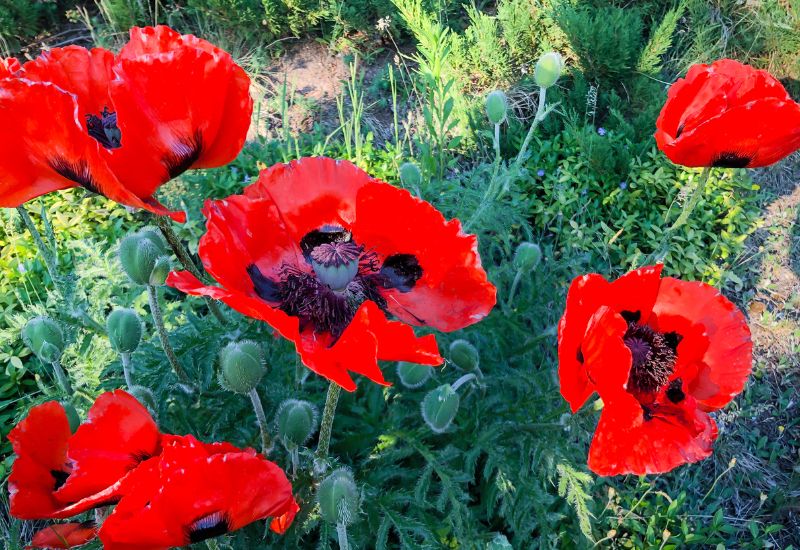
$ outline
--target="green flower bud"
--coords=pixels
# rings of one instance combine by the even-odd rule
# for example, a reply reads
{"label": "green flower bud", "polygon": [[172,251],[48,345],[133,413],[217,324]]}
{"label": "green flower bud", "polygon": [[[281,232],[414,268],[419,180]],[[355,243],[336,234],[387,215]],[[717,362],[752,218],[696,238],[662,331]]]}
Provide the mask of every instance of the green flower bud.
{"label": "green flower bud", "polygon": [[552,86],[556,83],[560,76],[564,66],[561,56],[556,52],[548,52],[540,57],[535,67],[534,78],[537,85],[543,88],[548,88]]}
{"label": "green flower bud", "polygon": [[347,525],[353,522],[357,513],[358,503],[358,490],[351,472],[343,467],[334,471],[319,484],[318,491],[318,500],[322,517],[330,523]]}
{"label": "green flower bud", "polygon": [[508,101],[505,93],[499,90],[495,90],[487,95],[485,102],[485,107],[487,116],[490,122],[494,124],[500,124],[506,120],[508,105]]}
{"label": "green flower bud", "polygon": [[252,341],[231,342],[220,351],[220,382],[223,387],[235,393],[246,394],[257,386],[265,371],[263,352],[260,346]]}
{"label": "green flower bud", "polygon": [[542,257],[542,253],[540,248],[537,244],[528,242],[522,242],[517,248],[514,258],[514,266],[517,270],[529,273],[536,269],[541,261]]}
{"label": "green flower bud", "polygon": [[497,533],[492,541],[487,543],[486,550],[513,550],[513,548],[506,536],[501,533]]}
{"label": "green flower bud", "polygon": [[399,172],[400,179],[404,186],[415,188],[422,184],[422,174],[419,168],[415,163],[407,162],[400,165]]}
{"label": "green flower bud", "polygon": [[276,414],[275,423],[277,428],[278,436],[286,448],[290,450],[305,444],[317,429],[318,414],[316,408],[310,402],[293,399],[287,399],[280,405]]}
{"label": "green flower bud", "polygon": [[60,403],[64,409],[68,420],[71,432],[73,433],[77,430],[81,423],[80,417],[75,407],[68,401],[61,401]]}
{"label": "green flower bud", "polygon": [[135,385],[128,389],[128,393],[129,393],[148,409],[149,412],[155,417],[157,414],[157,406],[155,396],[149,388],[139,385]]}
{"label": "green flower bud", "polygon": [[141,341],[143,329],[141,320],[138,315],[134,310],[126,308],[118,308],[111,312],[107,318],[106,325],[108,337],[114,350],[120,353],[132,353],[137,349]]}
{"label": "green flower bud", "polygon": [[480,360],[478,351],[470,342],[460,339],[452,342],[449,349],[449,360],[459,369],[466,372],[473,372],[479,368]]}
{"label": "green flower bud", "polygon": [[407,362],[399,362],[397,368],[397,372],[401,382],[405,387],[413,389],[421,387],[431,376],[432,370],[430,366],[423,365]]}
{"label": "green flower bud", "polygon": [[58,361],[63,353],[65,346],[64,336],[58,324],[54,321],[46,317],[37,317],[32,319],[23,327],[21,335],[25,343],[41,361],[49,364]]}
{"label": "green flower bud", "polygon": [[172,262],[168,256],[162,256],[157,259],[150,274],[149,280],[149,284],[153,286],[160,286],[164,284],[172,268]]}
{"label": "green flower bud", "polygon": [[424,398],[421,405],[421,411],[424,420],[432,431],[436,433],[442,433],[447,430],[457,414],[460,402],[460,399],[458,395],[449,384],[445,384],[429,392]]}
{"label": "green flower bud", "polygon": [[167,249],[162,237],[155,229],[145,228],[122,239],[119,246],[119,260],[124,270],[132,282],[142,285],[151,285],[151,278],[155,267],[162,257],[167,255]]}

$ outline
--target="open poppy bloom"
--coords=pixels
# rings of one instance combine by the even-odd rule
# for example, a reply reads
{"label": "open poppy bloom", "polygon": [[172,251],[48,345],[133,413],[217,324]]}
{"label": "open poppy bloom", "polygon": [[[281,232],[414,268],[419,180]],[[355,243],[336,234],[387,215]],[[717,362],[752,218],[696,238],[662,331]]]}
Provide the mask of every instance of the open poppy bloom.
{"label": "open poppy bloom", "polygon": [[658,146],[674,163],[691,167],[710,167],[753,168],[771,165],[800,148],[800,105],[793,101],[780,82],[768,73],[729,59],[721,59],[709,65],[697,64],[690,68],[685,79],[680,79],[670,87],[667,100],[657,120],[655,136]]}
{"label": "open poppy bloom", "polygon": [[57,402],[48,402],[32,408],[27,417],[12,430],[8,436],[16,456],[9,479],[10,506],[11,514],[19,519],[65,518],[99,506],[115,502],[119,496],[114,494],[102,495],[102,491],[112,486],[138,466],[141,461],[160,452],[161,434],[148,412],[137,400],[121,389],[101,395],[89,411],[87,420],[72,435],[63,406]]}
{"label": "open poppy bloom", "polygon": [[562,394],[575,412],[595,390],[603,400],[604,408],[590,448],[588,464],[591,470],[601,475],[664,473],[682,464],[698,461],[710,455],[717,431],[715,422],[707,413],[724,406],[743,389],[752,367],[752,345],[748,325],[742,313],[714,288],[703,283],[661,277],[661,264],[633,271],[610,283],[596,273],[575,278],[570,288],[565,311],[559,325],[558,338],[559,376]]}
{"label": "open poppy bloom", "polygon": [[280,468],[251,449],[242,450],[229,445],[206,445],[189,436],[166,436],[162,453],[142,465],[148,472],[129,484],[125,495],[100,528],[99,536],[106,550],[158,550],[184,546],[228,533],[255,521],[269,517],[277,518],[278,524],[273,521],[273,531],[282,532],[290,525],[298,507],[293,497],[290,483]]}
{"label": "open poppy bloom", "polygon": [[83,545],[94,539],[97,535],[97,529],[93,521],[85,521],[87,522],[57,524],[51,525],[37,532],[34,536],[28,548],[63,549],[70,548]]}
{"label": "open poppy bloom", "polygon": [[190,294],[210,296],[251,317],[265,321],[286,338],[293,341],[305,366],[352,392],[356,386],[348,370],[387,385],[376,360],[402,360],[433,366],[442,363],[434,335],[417,338],[409,324],[451,331],[473,324],[487,315],[495,303],[496,291],[481,266],[475,236],[463,234],[459,220],[448,221],[431,205],[389,184],[376,180],[349,162],[320,157],[303,159],[265,169],[256,182],[245,189],[244,194],[206,203],[207,233],[200,239],[199,252],[206,269],[221,286],[206,286],[188,272],[170,273],[167,284]]}
{"label": "open poppy bloom", "polygon": [[161,185],[190,168],[222,166],[233,160],[242,148],[249,125],[253,102],[249,95],[249,78],[227,53],[195,36],[179,34],[165,26],[130,29],[130,40],[117,55],[101,48],[89,50],[76,46],[52,49],[20,67],[13,59],[0,63],[0,107],[5,117],[0,133],[0,147],[5,152],[0,163],[0,206],[16,207],[30,199],[52,191],[79,186],[127,206],[142,208],[183,222],[184,212],[170,212],[152,196]]}

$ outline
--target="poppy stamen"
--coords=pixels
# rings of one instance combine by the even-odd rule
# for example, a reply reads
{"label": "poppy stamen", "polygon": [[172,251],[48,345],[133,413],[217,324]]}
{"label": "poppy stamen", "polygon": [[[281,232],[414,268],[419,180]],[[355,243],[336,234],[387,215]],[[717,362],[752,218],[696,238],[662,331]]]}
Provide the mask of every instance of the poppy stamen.
{"label": "poppy stamen", "polygon": [[663,334],[654,330],[646,325],[635,323],[630,323],[623,339],[625,344],[631,352],[632,358],[632,364],[628,384],[632,390],[644,393],[655,393],[667,383],[670,376],[674,370],[676,355],[675,351]]}
{"label": "poppy stamen", "polygon": [[117,124],[117,113],[109,110],[106,105],[100,115],[88,114],[86,116],[87,131],[89,135],[99,142],[105,149],[115,149],[121,147],[121,132]]}
{"label": "poppy stamen", "polygon": [[216,512],[200,518],[191,523],[187,529],[189,542],[194,543],[199,542],[225,534],[230,531],[230,520],[224,512]]}

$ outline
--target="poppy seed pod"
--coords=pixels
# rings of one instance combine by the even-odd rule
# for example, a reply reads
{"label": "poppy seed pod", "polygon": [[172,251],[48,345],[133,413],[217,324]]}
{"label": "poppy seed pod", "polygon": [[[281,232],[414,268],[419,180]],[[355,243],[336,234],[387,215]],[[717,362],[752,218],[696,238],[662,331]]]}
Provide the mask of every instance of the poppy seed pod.
{"label": "poppy seed pod", "polygon": [[65,348],[65,343],[63,334],[58,324],[54,321],[46,317],[37,317],[30,320],[23,328],[21,334],[24,342],[34,353],[41,360],[46,363],[52,363],[59,360]]}
{"label": "poppy seed pod", "polygon": [[253,341],[242,341],[238,342],[232,342],[220,351],[220,382],[223,387],[235,393],[246,394],[256,387],[265,372],[264,359],[261,347]]}
{"label": "poppy seed pod", "polygon": [[358,502],[358,490],[351,472],[343,467],[334,471],[320,483],[318,490],[318,500],[322,517],[330,523],[347,525],[353,522],[357,512]]}
{"label": "poppy seed pod", "polygon": [[486,113],[489,120],[492,124],[500,124],[505,121],[507,116],[508,102],[506,95],[503,91],[495,90],[487,95],[485,102]]}
{"label": "poppy seed pod", "polygon": [[287,399],[279,406],[275,421],[278,435],[286,448],[291,449],[298,447],[306,443],[316,430],[318,419],[317,409],[310,402],[294,399]]}
{"label": "poppy seed pod", "polygon": [[[151,278],[156,270],[155,277],[156,281],[160,273],[154,268],[167,253],[165,244],[161,236],[154,230],[149,227],[129,235],[122,239],[119,246],[119,260],[124,270],[132,282],[142,285],[152,285]],[[162,260],[160,269],[163,270],[163,262]]]}
{"label": "poppy seed pod", "polygon": [[528,242],[522,242],[517,248],[514,258],[514,266],[517,270],[525,272],[532,272],[540,264],[542,257],[542,253],[540,248],[537,244]]}
{"label": "poppy seed pod", "polygon": [[442,433],[447,430],[457,414],[460,403],[460,398],[451,385],[445,384],[429,392],[424,398],[421,405],[421,410],[423,418],[431,430],[436,433]]}
{"label": "poppy seed pod", "polygon": [[397,372],[401,382],[406,387],[412,389],[421,387],[431,376],[431,368],[428,366],[403,361],[398,363]]}
{"label": "poppy seed pod", "polygon": [[449,359],[458,369],[468,372],[472,372],[478,369],[480,362],[478,350],[472,344],[463,339],[459,339],[452,342],[449,349]]}
{"label": "poppy seed pod", "polygon": [[556,52],[549,52],[542,55],[537,62],[534,71],[534,78],[537,85],[543,88],[548,88],[554,85],[559,78],[564,67],[562,57]]}
{"label": "poppy seed pod", "polygon": [[111,312],[107,318],[106,325],[108,337],[114,350],[120,353],[133,353],[138,347],[142,337],[142,323],[138,315],[134,310],[126,308],[118,308]]}
{"label": "poppy seed pod", "polygon": [[421,171],[417,165],[407,161],[400,166],[399,171],[400,180],[405,187],[410,187],[414,188],[419,186],[422,182],[422,175]]}
{"label": "poppy seed pod", "polygon": [[69,425],[71,433],[75,433],[81,423],[80,417],[75,407],[68,401],[61,401],[60,403],[64,409]]}

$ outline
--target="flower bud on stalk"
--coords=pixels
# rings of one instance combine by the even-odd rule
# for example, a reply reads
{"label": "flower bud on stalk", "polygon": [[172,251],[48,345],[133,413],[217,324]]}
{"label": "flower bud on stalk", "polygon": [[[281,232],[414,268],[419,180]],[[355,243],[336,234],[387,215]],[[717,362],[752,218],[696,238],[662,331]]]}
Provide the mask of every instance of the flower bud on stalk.
{"label": "flower bud on stalk", "polygon": [[508,102],[506,94],[502,91],[496,90],[487,95],[485,102],[486,113],[489,120],[492,124],[498,125],[503,123],[507,117]]}
{"label": "flower bud on stalk", "polygon": [[42,362],[50,364],[60,359],[65,347],[65,343],[63,333],[57,323],[51,319],[46,317],[37,317],[27,322],[22,331],[22,338],[25,343]]}
{"label": "flower bud on stalk", "polygon": [[547,88],[551,87],[556,83],[560,76],[564,66],[562,58],[557,52],[548,52],[540,57],[536,64],[534,72],[534,79],[537,85],[543,88]]}
{"label": "flower bud on stalk", "polygon": [[423,418],[426,423],[433,432],[438,434],[445,432],[452,422],[457,414],[461,399],[450,384],[445,384],[429,392],[424,398],[421,405],[421,410]]}
{"label": "flower bud on stalk", "polygon": [[220,353],[220,384],[225,388],[235,393],[248,394],[258,385],[265,372],[263,353],[260,346],[252,341],[242,341],[229,343]]}
{"label": "flower bud on stalk", "polygon": [[160,234],[155,229],[146,228],[126,236],[120,243],[119,250],[119,259],[123,269],[133,283],[146,286],[163,284],[163,280],[169,271],[167,253],[166,244]]}
{"label": "flower bud on stalk", "polygon": [[422,174],[419,168],[416,164],[409,162],[405,162],[399,168],[399,174],[401,182],[405,187],[418,188],[422,182]]}
{"label": "flower bud on stalk", "polygon": [[522,242],[517,248],[514,257],[513,264],[517,271],[513,280],[506,304],[506,310],[510,310],[521,280],[523,276],[534,272],[542,260],[542,253],[541,249],[537,244],[529,242]]}
{"label": "flower bud on stalk", "polygon": [[134,310],[127,308],[117,308],[110,313],[106,321],[106,325],[108,337],[113,349],[117,352],[122,354],[129,353],[133,353],[138,347],[141,341],[143,329],[141,320],[138,315]]}
{"label": "flower bud on stalk", "polygon": [[349,544],[346,527],[354,521],[358,506],[358,490],[351,472],[343,467],[334,471],[319,484],[318,491],[318,500],[322,517],[328,522],[336,525],[339,542],[340,550],[349,550]]}
{"label": "flower bud on stalk", "polygon": [[478,350],[469,342],[463,339],[459,339],[452,342],[449,349],[449,360],[459,369],[466,372],[474,372],[479,370],[480,360]]}
{"label": "flower bud on stalk", "polygon": [[291,399],[287,399],[280,405],[276,414],[275,422],[279,438],[287,449],[291,450],[305,444],[317,429],[318,413],[314,405],[306,401]]}
{"label": "flower bud on stalk", "polygon": [[407,362],[399,362],[397,368],[398,376],[402,385],[410,389],[420,388],[431,377],[432,371],[430,366],[423,365]]}

